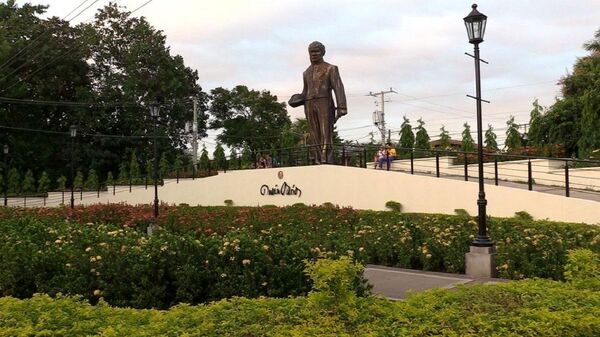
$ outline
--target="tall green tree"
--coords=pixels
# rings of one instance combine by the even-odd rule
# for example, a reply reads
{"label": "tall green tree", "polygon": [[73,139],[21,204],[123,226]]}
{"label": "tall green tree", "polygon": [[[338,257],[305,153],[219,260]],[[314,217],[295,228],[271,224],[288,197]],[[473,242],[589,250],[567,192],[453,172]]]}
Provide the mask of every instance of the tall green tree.
{"label": "tall green tree", "polygon": [[210,163],[209,164],[210,158],[209,160],[208,152],[205,145],[203,145],[203,146],[199,160],[199,168],[202,170],[208,170]]}
{"label": "tall green tree", "polygon": [[146,175],[148,181],[153,181],[154,177],[154,163],[152,159],[147,161],[146,162],[146,169],[145,167]]}
{"label": "tall green tree", "polygon": [[[593,39],[584,44],[584,48],[590,53],[586,56],[578,58],[571,72],[560,80],[562,96],[543,114],[539,123],[541,127],[539,132],[533,132],[530,139],[542,145],[554,146],[559,145],[563,147],[566,156],[572,156],[577,155],[583,158],[587,157],[595,149],[600,147],[598,143],[598,128],[600,124],[598,97],[600,90],[600,83],[597,79],[600,75],[600,28],[595,34]],[[542,138],[538,135],[547,135]]]}
{"label": "tall green tree", "polygon": [[[154,121],[149,112],[149,106],[155,102],[161,106],[158,134],[167,136],[159,141],[160,153],[168,151],[172,155],[176,152],[175,148],[184,148],[187,136],[182,132],[186,122],[192,119],[192,97],[197,99],[200,107],[198,130],[200,138],[206,135],[206,117],[205,113],[208,96],[198,84],[198,73],[185,65],[183,58],[178,55],[172,55],[163,32],[155,28],[143,17],[134,16],[113,2],[98,11],[93,22],[81,24],[84,42],[89,46],[89,74],[96,84],[92,87],[94,98],[104,102],[128,102],[120,106],[100,106],[95,110],[95,120],[86,122],[84,130],[99,133],[113,133],[136,136],[147,134],[147,130],[152,130]],[[102,167],[117,159],[114,154],[119,155],[123,159],[126,155],[124,149],[130,145],[129,139],[99,139],[98,151],[88,152],[87,156],[94,158]],[[150,138],[141,146],[152,146]]]}
{"label": "tall green tree", "polygon": [[291,125],[284,125],[281,132],[281,141],[280,148],[285,149],[296,147],[298,144],[302,139],[302,135],[300,134],[296,134],[293,129]]}
{"label": "tall green tree", "polygon": [[578,141],[577,144],[579,148],[579,154],[580,158],[589,158],[593,153],[597,153],[600,149],[600,92],[589,90],[582,95],[581,100],[583,107],[581,114],[581,121],[580,125],[581,131],[581,136]]}
{"label": "tall green tree", "polygon": [[179,154],[176,155],[173,165],[173,169],[177,172],[175,173],[181,172],[181,171],[183,168],[183,160],[181,155]]}
{"label": "tall green tree", "polygon": [[541,146],[549,143],[548,135],[548,128],[547,121],[544,117],[544,107],[539,104],[538,99],[535,99],[532,104],[533,108],[530,113],[529,129],[528,136],[528,142],[533,145],[537,146]]}
{"label": "tall green tree", "polygon": [[440,148],[444,150],[451,148],[451,141],[450,143],[451,138],[448,131],[445,129],[445,125],[440,128],[440,132],[441,131],[439,136],[440,138]]}
{"label": "tall green tree", "polygon": [[402,118],[404,119],[399,133],[400,139],[400,147],[407,148],[413,148],[415,143],[415,136],[413,132],[413,129],[408,118],[405,116]]}
{"label": "tall green tree", "polygon": [[211,89],[211,97],[210,112],[212,116],[210,128],[223,130],[217,137],[221,143],[233,148],[240,147],[245,143],[251,150],[256,151],[274,148],[278,148],[282,140],[282,129],[291,123],[284,103],[278,102],[277,98],[268,91],[261,91],[251,90],[245,86],[239,85],[230,90],[222,88]]}
{"label": "tall green tree", "polygon": [[126,162],[121,162],[119,166],[118,182],[122,184],[128,183],[129,179],[129,171],[128,166]]}
{"label": "tall green tree", "polygon": [[109,188],[109,187],[114,185],[114,179],[112,171],[110,171],[107,173],[106,182],[106,187]]}
{"label": "tall green tree", "polygon": [[74,188],[77,189],[82,189],[84,186],[84,176],[82,171],[81,170],[77,170],[73,183]]}
{"label": "tall green tree", "polygon": [[250,167],[254,161],[252,150],[250,148],[247,144],[244,144],[242,148],[242,165],[245,169],[246,168]]}
{"label": "tall green tree", "polygon": [[415,147],[421,149],[430,149],[431,147],[430,142],[430,138],[428,134],[426,129],[424,128],[425,122],[421,119],[423,118],[419,118],[417,122],[418,122],[418,126],[416,127],[417,133],[416,131],[416,136]]}
{"label": "tall green tree", "polygon": [[514,122],[514,116],[511,115],[508,121],[506,122],[507,126],[505,144],[505,151],[511,153],[517,152],[521,150],[522,146],[522,138],[519,132],[519,125]]}
{"label": "tall green tree", "polygon": [[234,149],[232,149],[229,156],[229,169],[237,169],[238,167],[238,160],[237,153],[238,155],[238,150]]}
{"label": "tall green tree", "polygon": [[49,191],[51,182],[48,175],[45,171],[43,171],[38,181],[38,185],[37,192],[41,193],[45,193]]}
{"label": "tall green tree", "polygon": [[[144,17],[136,17],[114,3],[99,10],[93,21],[72,25],[67,21],[45,15],[47,7],[28,4],[19,5],[12,0],[0,3],[0,66],[0,96],[26,100],[80,102],[62,105],[0,104],[0,125],[60,132],[66,135],[61,137],[55,133],[10,133],[12,160],[15,167],[31,167],[35,171],[46,170],[51,177],[63,174],[71,156],[68,135],[69,125],[79,125],[79,134],[113,134],[129,136],[147,135],[155,122],[149,115],[149,104],[156,99],[162,106],[159,131],[161,152],[167,151],[172,158],[186,143],[185,135],[181,131],[186,121],[192,119],[192,102],[190,97],[195,97],[200,102],[199,135],[205,135],[207,117],[205,113],[209,96],[198,85],[198,73],[186,66],[181,55],[172,55],[163,32],[151,26]],[[83,167],[95,166],[102,176],[109,170],[116,171],[120,162],[128,160],[129,151],[133,146],[145,149],[151,144],[150,139],[134,143],[129,137],[117,138],[89,137],[83,142],[77,142],[77,158]],[[4,132],[0,137],[0,143],[8,143]],[[23,49],[33,43],[33,48]]]}
{"label": "tall green tree", "polygon": [[463,125],[464,129],[462,133],[461,150],[467,152],[474,152],[475,150],[475,144],[471,134],[470,126],[466,121]]}
{"label": "tall green tree", "polygon": [[[88,75],[89,66],[86,61],[89,55],[87,47],[81,43],[81,32],[79,28],[70,26],[68,22],[54,17],[44,18],[47,6],[24,4],[20,6],[13,0],[0,2],[0,96],[26,100],[75,101],[89,101],[92,83]],[[0,143],[11,143],[11,160],[16,167],[30,167],[35,171],[45,170],[53,175],[63,171],[68,164],[68,139],[55,133],[29,132],[0,133]],[[58,132],[67,131],[69,125],[84,117],[81,107],[14,103],[9,105],[0,103],[0,125]]]}
{"label": "tall green tree", "polygon": [[159,173],[160,179],[166,178],[169,172],[169,162],[167,158],[167,154],[164,152],[163,152],[160,159],[159,166]]}
{"label": "tall green tree", "polygon": [[29,194],[34,193],[36,190],[35,179],[33,173],[31,169],[27,170],[22,183],[22,192]]}
{"label": "tall green tree", "polygon": [[15,194],[20,193],[21,189],[21,182],[20,175],[17,169],[13,167],[9,170],[8,175],[8,193],[13,193]]}
{"label": "tall green tree", "polygon": [[135,151],[131,153],[131,155],[129,165],[129,176],[132,180],[137,181],[141,176],[139,164],[136,153]]}
{"label": "tall green tree", "polygon": [[485,132],[484,139],[484,145],[487,151],[490,152],[498,152],[497,136],[494,131],[492,124],[488,124],[488,128]]}
{"label": "tall green tree", "polygon": [[62,191],[66,190],[66,186],[67,178],[63,175],[56,179],[58,180],[56,181],[57,185],[57,189],[58,191]]}
{"label": "tall green tree", "polygon": [[95,169],[91,168],[88,172],[87,178],[85,182],[84,187],[89,190],[97,190],[99,187],[99,179]]}
{"label": "tall green tree", "polygon": [[226,158],[224,150],[220,142],[217,142],[213,155],[214,162],[216,166],[215,169],[225,169],[226,167]]}

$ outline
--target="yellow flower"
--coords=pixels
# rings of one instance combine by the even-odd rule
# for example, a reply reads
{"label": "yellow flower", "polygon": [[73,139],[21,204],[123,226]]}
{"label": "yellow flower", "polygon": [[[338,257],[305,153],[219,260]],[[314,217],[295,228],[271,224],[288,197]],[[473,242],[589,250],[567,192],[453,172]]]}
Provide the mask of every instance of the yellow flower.
{"label": "yellow flower", "polygon": [[263,251],[268,251],[270,247],[267,245],[263,245],[262,248]]}
{"label": "yellow flower", "polygon": [[93,249],[91,247],[87,247],[85,250],[85,252],[89,252]]}
{"label": "yellow flower", "polygon": [[100,297],[102,295],[102,291],[98,289],[97,289],[93,291],[93,295],[97,297]]}
{"label": "yellow flower", "polygon": [[248,259],[244,259],[243,261],[242,259],[242,264],[245,266],[249,265],[251,262],[252,261]]}

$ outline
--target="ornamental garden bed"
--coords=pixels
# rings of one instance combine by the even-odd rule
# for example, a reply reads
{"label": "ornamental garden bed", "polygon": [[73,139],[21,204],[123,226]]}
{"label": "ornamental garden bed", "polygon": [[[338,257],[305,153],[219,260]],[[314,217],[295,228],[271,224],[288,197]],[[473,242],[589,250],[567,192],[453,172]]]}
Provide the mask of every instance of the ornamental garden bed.
{"label": "ornamental garden bed", "polygon": [[[321,257],[336,258],[347,255],[358,262],[425,270],[459,273],[464,272],[464,256],[477,228],[475,220],[467,214],[452,216],[446,215],[364,211],[329,206],[313,207],[298,205],[287,207],[214,207],[162,206],[154,235],[148,236],[145,229],[153,222],[151,206],[97,205],[88,207],[40,209],[0,208],[0,237],[4,241],[0,248],[0,295],[27,299],[36,293],[78,295],[95,304],[101,296],[110,305],[140,308],[168,308],[179,303],[197,304],[238,296],[253,298],[262,296],[281,297],[306,295],[313,284],[303,271],[305,260],[312,261]],[[499,277],[517,279],[535,277],[562,280],[568,249],[585,248],[600,253],[600,229],[593,225],[534,221],[522,216],[513,218],[489,218],[489,234],[497,244]],[[366,289],[359,282],[355,290],[362,294]]]}

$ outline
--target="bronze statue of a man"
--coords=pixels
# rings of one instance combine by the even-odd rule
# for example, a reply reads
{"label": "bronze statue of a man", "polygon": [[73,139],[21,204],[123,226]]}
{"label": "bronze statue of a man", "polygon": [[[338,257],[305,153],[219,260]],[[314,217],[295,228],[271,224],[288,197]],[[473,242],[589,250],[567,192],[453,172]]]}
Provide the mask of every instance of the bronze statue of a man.
{"label": "bronze statue of a man", "polygon": [[[315,41],[309,45],[308,49],[311,65],[303,72],[303,79],[304,85],[302,94],[293,95],[288,102],[293,108],[304,104],[305,115],[308,123],[310,134],[309,142],[313,149],[315,162],[319,164],[326,163],[333,164],[333,131],[335,122],[342,116],[348,114],[344,89],[337,66],[324,62],[325,47],[322,43]],[[335,93],[337,108],[334,104],[332,92]]]}

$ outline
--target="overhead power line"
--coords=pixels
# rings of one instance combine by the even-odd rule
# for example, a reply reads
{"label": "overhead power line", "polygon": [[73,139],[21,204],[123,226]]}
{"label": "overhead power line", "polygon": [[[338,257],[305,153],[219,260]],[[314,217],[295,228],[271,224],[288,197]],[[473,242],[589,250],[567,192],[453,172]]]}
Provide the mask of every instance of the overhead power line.
{"label": "overhead power line", "polygon": [[[0,66],[0,70],[2,70],[7,66],[18,56],[22,54],[22,53],[36,45],[40,39],[48,34],[51,31],[48,29],[39,35],[19,51],[4,62]],[[94,4],[100,0],[95,0],[89,5],[81,11],[75,16],[66,22],[70,22],[79,16]],[[78,9],[85,4],[89,0],[85,0],[67,14],[61,19],[63,20]],[[3,77],[2,79],[6,78],[6,77],[10,76],[20,69],[26,65],[29,60],[26,60],[23,64],[15,69],[9,74]],[[34,59],[45,52],[42,50],[31,58]]]}
{"label": "overhead power line", "polygon": [[[58,60],[64,57],[74,50],[79,45],[73,42],[73,47],[68,49],[66,52],[62,54],[43,65],[35,71],[31,73],[23,78],[20,78],[9,86],[0,91],[0,95],[1,94],[12,88],[22,82],[30,78],[34,75],[38,73],[42,70],[51,65]],[[77,17],[94,4],[100,0],[94,0],[94,2],[88,6],[74,17],[69,20],[69,22]],[[133,11],[140,9],[153,0],[150,0]],[[89,21],[95,17],[91,15],[91,17],[84,21],[85,22]],[[122,0],[116,0],[112,3],[117,4]],[[36,57],[42,53],[41,51],[40,53],[36,54],[35,57]],[[8,76],[10,75],[6,75],[3,79]],[[19,68],[23,67],[21,65]],[[28,61],[24,62],[27,63]]]}
{"label": "overhead power line", "polygon": [[[111,138],[134,139],[151,139],[155,137],[152,135],[141,135],[137,136],[131,135],[102,134],[98,133],[77,133],[83,136],[95,137],[104,138]],[[20,131],[29,132],[41,133],[61,135],[70,136],[70,131],[63,132],[59,131],[46,130],[38,129],[27,128],[13,127],[8,126],[0,125],[0,129]],[[156,138],[161,138],[166,139],[170,136],[163,136],[157,135]]]}
{"label": "overhead power line", "polygon": [[149,0],[147,1],[143,4],[132,11],[131,14],[132,14],[141,9],[147,5],[154,0]]}

